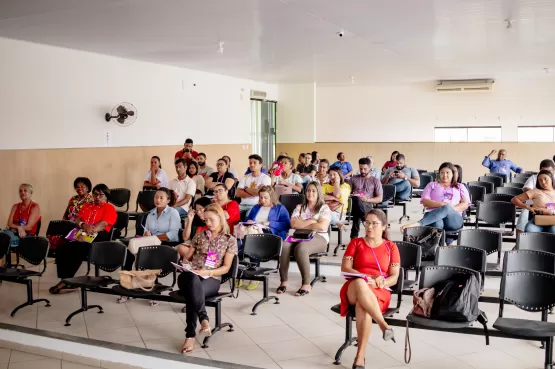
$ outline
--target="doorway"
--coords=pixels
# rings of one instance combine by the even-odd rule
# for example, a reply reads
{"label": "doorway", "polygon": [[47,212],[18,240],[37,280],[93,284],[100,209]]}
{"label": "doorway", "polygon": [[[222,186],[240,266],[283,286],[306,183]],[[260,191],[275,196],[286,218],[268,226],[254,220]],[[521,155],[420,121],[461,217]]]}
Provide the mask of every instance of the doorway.
{"label": "doorway", "polygon": [[261,156],[263,160],[263,163],[266,168],[270,167],[275,158],[276,138],[276,107],[277,103],[274,101],[251,99],[251,130],[252,152]]}

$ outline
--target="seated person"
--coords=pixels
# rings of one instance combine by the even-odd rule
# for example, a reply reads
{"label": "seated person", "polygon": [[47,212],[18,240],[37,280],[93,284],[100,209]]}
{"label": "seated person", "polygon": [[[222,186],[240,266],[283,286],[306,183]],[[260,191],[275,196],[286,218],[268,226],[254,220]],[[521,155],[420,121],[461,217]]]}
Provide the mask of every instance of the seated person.
{"label": "seated person", "polygon": [[227,189],[230,190],[234,186],[235,182],[235,178],[233,174],[228,171],[228,165],[226,161],[222,158],[218,160],[216,165],[217,169],[215,173],[214,171],[207,179],[205,183],[206,191],[206,196],[213,196],[213,188],[219,183],[224,183]]}
{"label": "seated person", "polygon": [[306,154],[304,153],[300,153],[298,157],[298,164],[296,168],[294,169],[294,173],[298,174],[299,172],[299,168],[303,166],[305,161],[305,158]]}
{"label": "seated person", "polygon": [[252,172],[251,174],[244,177],[240,180],[237,188],[236,197],[241,198],[240,208],[241,212],[241,219],[244,219],[252,207],[258,203],[258,192],[259,188],[265,185],[271,185],[271,180],[269,176],[261,172],[262,164],[262,158],[258,155],[254,154],[254,155],[249,156],[249,166]]}
{"label": "seated person", "polygon": [[189,211],[186,222],[185,227],[183,231],[182,236],[184,243],[177,246],[176,249],[181,258],[186,255],[189,246],[185,246],[190,243],[190,242],[197,232],[201,232],[207,229],[207,227],[204,218],[204,210],[208,205],[212,204],[212,199],[205,197],[201,197],[194,202],[194,210]]}
{"label": "seated person", "polygon": [[290,218],[287,209],[281,204],[279,202],[275,195],[273,188],[270,186],[262,186],[259,191],[259,203],[254,206],[244,221],[248,222],[252,222],[268,226],[271,233],[279,236],[283,239],[285,239],[290,228]]}
{"label": "seated person", "polygon": [[353,369],[364,369],[366,351],[373,320],[377,324],[382,332],[383,340],[395,342],[394,332],[384,319],[383,314],[389,306],[391,301],[391,293],[388,288],[395,285],[399,276],[400,268],[400,254],[396,244],[388,240],[388,226],[387,217],[383,211],[374,208],[365,215],[365,237],[351,240],[344,255],[341,267],[342,272],[364,274],[368,277],[368,282],[361,278],[352,279],[346,282],[340,290],[341,304],[341,316],[346,316],[350,305],[355,306],[358,344],[356,354],[353,365]]}
{"label": "seated person", "polygon": [[331,225],[337,226],[341,231],[345,230],[343,223],[345,221],[349,197],[351,189],[349,184],[345,183],[342,172],[340,168],[335,167],[329,170],[329,182],[322,185],[325,201],[331,211]]}
{"label": "seated person", "polygon": [[199,166],[197,162],[195,161],[191,161],[187,166],[187,176],[192,179],[195,183],[196,187],[196,195],[203,196],[205,191],[205,181],[203,177],[199,174]]}
{"label": "seated person", "polygon": [[210,167],[206,164],[206,154],[204,153],[199,153],[196,159],[198,163],[199,167],[199,173],[205,180],[206,181],[210,175],[214,172],[214,169]]}
{"label": "seated person", "polygon": [[337,167],[338,167],[342,170],[344,178],[349,180],[353,173],[353,169],[351,163],[346,161],[345,156],[343,152],[339,152],[337,155],[337,159],[338,159],[336,162],[332,164],[330,168]]}
{"label": "seated person", "polygon": [[228,170],[233,176],[237,181],[239,179],[238,174],[236,170],[232,168],[231,167],[231,159],[229,156],[225,155],[221,157],[223,158],[222,159],[227,162],[226,163],[228,168]]}
{"label": "seated person", "polygon": [[38,223],[41,219],[40,212],[40,206],[36,203],[32,201],[33,187],[29,184],[20,184],[19,191],[19,195],[21,202],[14,204],[12,207],[8,218],[7,227],[8,228],[2,231],[10,236],[10,246],[13,248],[18,247],[20,238],[28,236],[37,236]]}
{"label": "seated person", "polygon": [[[104,184],[98,184],[93,188],[92,193],[94,202],[85,204],[77,215],[75,221],[76,227],[83,230],[89,235],[96,234],[94,242],[110,241],[111,237],[111,230],[117,219],[117,212],[113,205],[108,202],[110,194],[110,189]],[[57,275],[61,280],[74,277],[82,262],[88,257],[91,246],[91,243],[80,240],[79,240],[58,245],[56,252],[56,259]],[[50,294],[59,294],[61,290],[68,287],[61,281],[49,289]]]}
{"label": "seated person", "polygon": [[316,167],[311,163],[312,161],[312,157],[311,153],[305,153],[302,163],[300,161],[297,167],[297,174],[302,178],[303,182],[304,183],[305,183],[312,180],[316,173]]}
{"label": "seated person", "polygon": [[329,208],[325,203],[321,186],[316,180],[308,183],[305,193],[306,196],[303,203],[295,208],[291,217],[291,230],[309,229],[314,231],[314,236],[310,241],[293,243],[287,242],[283,242],[282,252],[280,259],[280,277],[281,283],[276,292],[278,294],[282,294],[286,292],[288,283],[288,273],[291,254],[293,253],[301,274],[302,280],[302,284],[295,296],[303,296],[311,292],[310,277],[310,264],[309,255],[325,251],[329,242],[329,238],[328,229],[331,218],[331,212]]}
{"label": "seated person", "polygon": [[329,171],[329,167],[330,165],[328,160],[326,159],[321,159],[319,163],[319,165],[317,173],[315,177],[315,181],[316,180],[322,185],[325,183],[329,182],[328,171]]}
{"label": "seated person", "polygon": [[420,186],[420,177],[418,171],[414,168],[405,166],[405,156],[402,154],[397,154],[397,165],[386,170],[382,179],[382,184],[390,184],[396,186],[396,199],[404,201],[409,201],[412,187],[416,187]]}
{"label": "seated person", "polygon": [[[370,175],[379,179],[381,179],[381,172],[377,170],[377,169],[373,167],[373,163],[374,163],[372,156],[367,156],[367,157],[370,161]],[[356,175],[360,174],[360,171],[358,171],[357,170]]]}
{"label": "seated person", "polygon": [[[516,225],[517,233],[524,232],[526,226],[529,221],[530,215],[529,211],[526,209],[522,209]],[[537,179],[538,175],[531,175],[525,183],[522,190],[525,192],[530,191],[536,188],[537,184]],[[540,171],[545,170],[555,174],[555,164],[551,159],[546,159],[541,161],[540,166]]]}
{"label": "seated person", "polygon": [[162,168],[160,158],[157,156],[153,156],[150,161],[150,168],[146,175],[143,186],[144,189],[151,189],[163,187],[168,187],[168,178],[166,172]]}
{"label": "seated person", "polygon": [[385,162],[383,166],[382,167],[381,172],[384,173],[388,169],[396,166],[397,164],[397,156],[399,153],[398,151],[394,151],[391,155],[389,161]]}
{"label": "seated person", "polygon": [[93,198],[91,194],[92,186],[91,182],[88,178],[84,177],[77,177],[74,182],[74,188],[77,194],[71,197],[62,218],[63,220],[67,220],[74,221],[84,204],[93,202]]}
{"label": "seated person", "polygon": [[360,159],[359,160],[359,168],[360,174],[352,177],[350,181],[352,200],[352,206],[351,210],[352,220],[352,226],[350,236],[351,240],[359,237],[360,226],[361,220],[363,220],[366,213],[372,209],[375,205],[381,203],[383,200],[383,191],[381,183],[379,179],[370,175],[370,160],[365,157]]}
{"label": "seated person", "polygon": [[[193,141],[191,138],[187,138],[184,144],[184,148],[178,151],[174,156],[174,162],[175,162],[179,159],[185,159],[187,163],[188,162],[192,160],[197,158],[199,154],[194,150],[193,149]],[[186,153],[190,153],[187,156]]]}
{"label": "seated person", "polygon": [[[186,338],[182,348],[182,353],[190,353],[193,349],[195,341],[197,320],[201,323],[200,333],[211,334],[211,329],[205,305],[205,298],[217,295],[220,288],[220,277],[228,272],[238,251],[236,238],[230,232],[221,207],[216,204],[211,204],[205,210],[205,219],[208,229],[197,233],[188,247],[187,253],[183,258],[183,263],[189,265],[197,274],[186,272],[181,273],[178,278],[178,284],[179,290],[186,300]],[[217,261],[208,260],[208,254],[215,254]],[[204,280],[203,276],[209,276]]]}
{"label": "seated person", "polygon": [[318,171],[319,165],[321,159],[320,154],[318,151],[312,151],[311,155],[312,159],[311,164],[314,165],[315,170]]}
{"label": "seated person", "polygon": [[177,178],[172,179],[169,183],[169,189],[173,191],[176,198],[176,201],[173,207],[180,213],[178,214],[182,217],[186,216],[196,192],[196,185],[194,181],[187,176],[187,166],[184,159],[178,159],[175,164]]}
{"label": "seated person", "polygon": [[278,199],[281,194],[300,193],[302,192],[303,188],[302,189],[303,180],[300,175],[293,173],[294,163],[294,159],[289,157],[283,157],[281,161],[283,169],[279,176],[272,176],[273,185],[277,194]]}
{"label": "seated person", "polygon": [[214,196],[213,203],[216,203],[222,207],[227,222],[230,229],[230,233],[233,234],[234,227],[240,222],[240,210],[239,205],[236,201],[229,199],[228,191],[224,184],[220,183],[217,183],[213,190]]}
{"label": "seated person", "polygon": [[[543,226],[535,224],[535,215],[555,215],[555,190],[553,186],[553,174],[547,170],[543,170],[538,173],[536,187],[535,188],[517,196],[513,197],[512,202],[517,207],[528,210],[530,213],[530,219],[525,227],[525,232],[542,232],[555,234],[555,226]],[[533,203],[531,207],[523,202],[527,200],[532,200]]]}
{"label": "seated person", "polygon": [[470,197],[466,187],[458,183],[454,175],[455,169],[452,163],[446,162],[439,167],[440,180],[429,183],[424,189],[421,196],[421,203],[425,208],[425,212],[423,217],[420,221],[401,227],[401,233],[408,227],[428,226],[451,231],[457,230],[463,227],[463,215],[470,204]]}
{"label": "seated person", "polygon": [[507,153],[505,149],[501,149],[498,154],[498,158],[495,160],[491,160],[491,156],[496,153],[496,150],[492,150],[483,160],[482,165],[483,166],[489,169],[490,173],[500,173],[504,174],[508,177],[512,176],[511,175],[511,171],[518,173],[524,172],[524,169],[518,166],[510,160],[506,159]]}

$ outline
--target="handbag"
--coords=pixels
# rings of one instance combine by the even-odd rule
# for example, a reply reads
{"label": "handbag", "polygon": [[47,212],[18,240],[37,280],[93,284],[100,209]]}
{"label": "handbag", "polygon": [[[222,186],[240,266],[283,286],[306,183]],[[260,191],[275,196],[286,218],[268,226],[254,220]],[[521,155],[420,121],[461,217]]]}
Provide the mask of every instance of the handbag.
{"label": "handbag", "polygon": [[254,223],[250,225],[243,223],[238,223],[234,228],[234,234],[236,238],[240,240],[244,239],[246,235],[262,234],[264,233],[263,228],[264,230],[264,227],[258,224]]}
{"label": "handbag", "polygon": [[149,292],[153,290],[156,280],[158,276],[161,272],[161,270],[143,270],[139,271],[135,270],[133,271],[120,271],[120,284],[123,288],[130,289],[140,289],[144,291]]}
{"label": "handbag", "polygon": [[437,283],[434,288],[437,293],[434,299],[431,311],[431,317],[434,319],[455,322],[472,322],[478,319],[481,313],[478,307],[478,301],[480,293],[480,284],[477,278],[472,274],[465,274],[461,273],[455,275],[448,279]]}
{"label": "handbag", "polygon": [[141,247],[148,246],[152,246],[161,245],[161,240],[156,236],[148,236],[144,237],[138,237],[134,238],[129,241],[128,249],[131,254],[136,255]]}
{"label": "handbag", "polygon": [[295,230],[292,236],[293,238],[302,240],[306,240],[311,238],[314,236],[314,232],[312,230],[308,229],[297,229],[299,230]]}
{"label": "handbag", "polygon": [[422,316],[430,319],[435,296],[435,290],[432,286],[432,288],[426,288],[420,289],[414,292],[413,297],[413,305],[412,314]]}
{"label": "handbag", "polygon": [[430,228],[428,234],[419,236],[409,235],[407,237],[407,241],[421,246],[422,252],[422,261],[433,261],[438,247],[441,241],[442,235],[439,229],[434,228]]}

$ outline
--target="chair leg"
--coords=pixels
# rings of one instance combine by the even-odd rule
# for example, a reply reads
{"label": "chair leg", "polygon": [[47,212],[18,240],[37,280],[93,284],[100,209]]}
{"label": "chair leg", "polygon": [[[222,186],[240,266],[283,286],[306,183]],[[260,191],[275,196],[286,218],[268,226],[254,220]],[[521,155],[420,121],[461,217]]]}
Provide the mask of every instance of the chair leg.
{"label": "chair leg", "polygon": [[209,341],[216,333],[220,331],[224,328],[229,327],[228,332],[233,332],[234,328],[233,324],[229,323],[221,323],[221,301],[218,301],[216,306],[215,309],[215,317],[216,323],[214,327],[211,332],[211,336],[206,336],[203,341],[202,348],[206,348],[210,347],[208,345]]}
{"label": "chair leg", "polygon": [[357,338],[353,338],[352,335],[352,325],[353,319],[350,313],[349,313],[346,318],[345,336],[345,340],[344,342],[338,350],[335,356],[335,359],[334,364],[336,365],[340,365],[341,363],[341,358],[345,349],[353,344],[353,342],[357,340]]}
{"label": "chair leg", "polygon": [[545,352],[545,357],[544,368],[547,369],[553,369],[553,337],[548,337]]}
{"label": "chair leg", "polygon": [[256,311],[259,306],[264,303],[273,300],[275,300],[275,304],[279,304],[279,298],[276,296],[269,296],[269,281],[267,276],[265,276],[263,281],[263,298],[254,305],[252,310],[251,315],[257,315]]}
{"label": "chair leg", "polygon": [[326,277],[320,275],[320,259],[318,258],[316,259],[315,260],[315,275],[314,279],[313,279],[310,284],[312,288],[316,282],[320,281],[324,283],[327,282]]}
{"label": "chair leg", "polygon": [[14,317],[18,310],[22,309],[24,307],[33,305],[34,303],[41,302],[46,302],[46,307],[50,307],[50,301],[46,299],[33,299],[32,280],[28,279],[25,282],[27,289],[27,301],[24,303],[16,307],[11,313],[11,317]]}
{"label": "chair leg", "polygon": [[70,322],[73,317],[90,309],[96,308],[99,310],[98,313],[101,314],[103,313],[103,308],[99,305],[87,305],[87,294],[86,289],[82,287],[80,290],[81,294],[81,308],[71,313],[66,319],[65,327],[66,326],[71,326]]}
{"label": "chair leg", "polygon": [[399,220],[399,224],[401,224],[403,219],[406,218],[408,220],[410,220],[410,215],[409,217],[406,213],[406,203],[402,203],[401,205],[403,210],[403,214],[402,216]]}

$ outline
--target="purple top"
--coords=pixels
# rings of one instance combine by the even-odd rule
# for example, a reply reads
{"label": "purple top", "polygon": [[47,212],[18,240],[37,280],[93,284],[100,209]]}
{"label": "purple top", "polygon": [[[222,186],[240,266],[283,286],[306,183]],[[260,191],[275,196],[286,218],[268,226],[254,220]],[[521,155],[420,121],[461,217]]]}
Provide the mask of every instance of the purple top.
{"label": "purple top", "polygon": [[[421,204],[424,199],[440,202],[445,202],[450,204],[454,206],[458,205],[461,201],[461,199],[465,199],[470,203],[470,197],[468,191],[465,186],[459,184],[459,189],[450,186],[446,188],[434,181],[429,183],[424,189],[421,196]],[[426,211],[430,211],[434,208],[427,208]]]}
{"label": "purple top", "polygon": [[365,178],[360,175],[355,175],[348,181],[351,187],[351,191],[352,195],[361,193],[371,198],[377,197],[383,194],[383,189],[381,183],[379,179],[375,177],[371,177]]}

